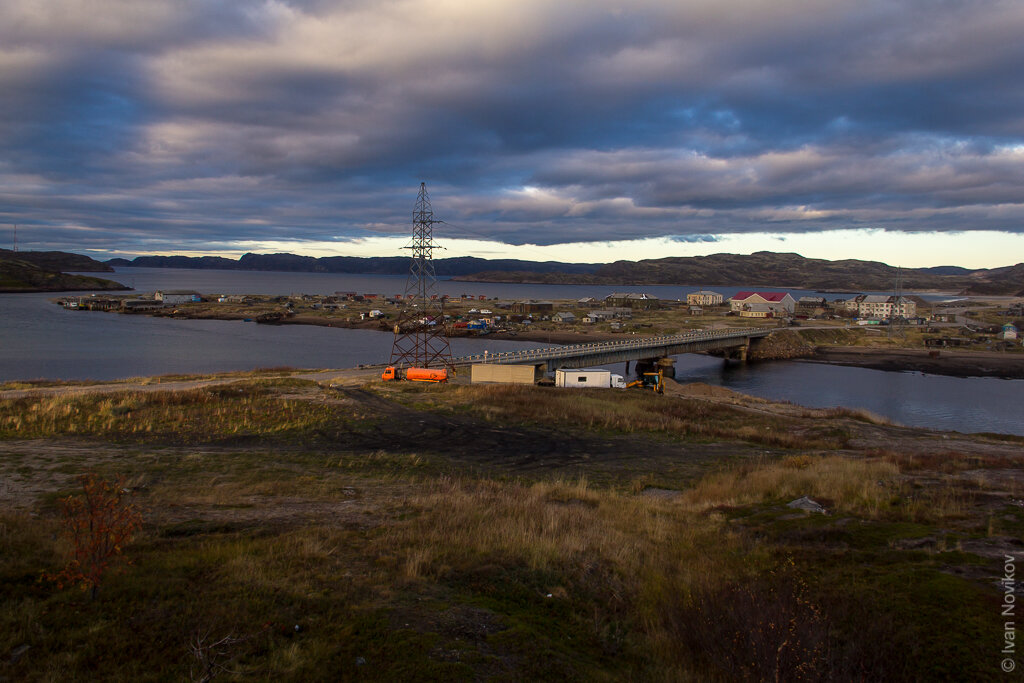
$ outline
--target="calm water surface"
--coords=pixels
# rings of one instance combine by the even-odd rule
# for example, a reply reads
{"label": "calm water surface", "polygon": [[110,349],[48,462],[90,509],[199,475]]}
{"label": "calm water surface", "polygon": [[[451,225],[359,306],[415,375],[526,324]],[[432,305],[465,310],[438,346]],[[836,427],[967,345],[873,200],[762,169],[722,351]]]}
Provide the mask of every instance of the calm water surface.
{"label": "calm water surface", "polygon": [[[268,367],[338,368],[388,360],[392,338],[391,333],[306,326],[270,326],[230,321],[178,320],[65,310],[48,301],[58,295],[52,294],[0,294],[0,381],[20,379],[110,379],[172,373],[229,371]],[[842,406],[864,408],[903,424],[967,432],[983,431],[1024,434],[1024,421],[1020,409],[1024,381],[987,378],[958,378],[796,362],[725,366],[719,359],[686,354],[677,358],[677,378],[682,381],[701,381],[756,395],[816,407]],[[146,293],[161,289],[193,289],[206,294],[328,294],[341,290],[390,295],[404,291],[405,277],[329,274],[124,268],[109,276]],[[623,287],[572,285],[520,285],[441,281],[438,290],[457,297],[461,293],[522,299],[601,297]],[[452,339],[453,351],[456,355],[542,346],[535,343],[483,339]],[[661,298],[681,298],[695,287],[643,287]],[[740,288],[713,288],[728,297]],[[789,290],[796,296],[812,293]]]}

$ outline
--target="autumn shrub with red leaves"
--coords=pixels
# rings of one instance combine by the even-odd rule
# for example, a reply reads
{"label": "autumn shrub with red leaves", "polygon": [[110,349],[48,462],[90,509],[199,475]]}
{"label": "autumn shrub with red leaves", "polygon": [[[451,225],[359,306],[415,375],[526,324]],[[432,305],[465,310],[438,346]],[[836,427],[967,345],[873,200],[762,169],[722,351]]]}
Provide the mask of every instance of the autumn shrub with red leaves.
{"label": "autumn shrub with red leaves", "polygon": [[67,585],[75,585],[90,592],[91,599],[95,599],[103,577],[123,561],[123,549],[142,525],[142,515],[130,501],[122,477],[109,482],[91,473],[77,477],[82,491],[59,501],[64,524],[62,534],[71,544],[71,558],[60,573],[45,575],[61,588]]}

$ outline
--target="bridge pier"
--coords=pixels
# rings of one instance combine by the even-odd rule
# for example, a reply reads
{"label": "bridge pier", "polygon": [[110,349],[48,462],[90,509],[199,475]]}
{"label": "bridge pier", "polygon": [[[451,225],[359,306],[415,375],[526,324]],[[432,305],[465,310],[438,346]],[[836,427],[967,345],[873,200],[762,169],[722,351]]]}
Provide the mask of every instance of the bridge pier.
{"label": "bridge pier", "polygon": [[750,345],[750,341],[748,338],[744,345],[726,349],[723,354],[723,358],[727,364],[731,361],[737,361],[744,364],[747,362]]}
{"label": "bridge pier", "polygon": [[[670,378],[674,378],[676,374],[675,365],[675,358],[666,356],[667,357],[660,357],[637,360],[635,365],[637,378],[644,373],[662,371],[664,376]],[[628,361],[626,372],[628,373]]]}

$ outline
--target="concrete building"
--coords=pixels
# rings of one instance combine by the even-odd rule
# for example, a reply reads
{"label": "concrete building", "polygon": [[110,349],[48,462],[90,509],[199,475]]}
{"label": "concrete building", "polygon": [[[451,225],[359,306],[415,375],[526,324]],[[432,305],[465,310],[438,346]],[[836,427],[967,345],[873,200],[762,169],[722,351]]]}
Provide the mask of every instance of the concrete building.
{"label": "concrete building", "polygon": [[759,292],[743,291],[736,294],[730,300],[731,311],[738,313],[744,310],[755,310],[750,308],[753,304],[767,305],[774,315],[791,315],[795,309],[795,299],[787,292]]}
{"label": "concrete building", "polygon": [[687,303],[691,306],[709,306],[722,305],[724,298],[722,294],[711,291],[702,290],[692,293],[688,293],[686,299]]}
{"label": "concrete building", "polygon": [[891,317],[908,318],[916,317],[916,303],[910,298],[881,295],[867,295],[859,302],[858,311],[858,316],[862,318],[883,320]]}
{"label": "concrete building", "polygon": [[844,301],[844,309],[848,312],[856,315],[858,313],[860,304],[865,299],[865,295],[861,294]]}

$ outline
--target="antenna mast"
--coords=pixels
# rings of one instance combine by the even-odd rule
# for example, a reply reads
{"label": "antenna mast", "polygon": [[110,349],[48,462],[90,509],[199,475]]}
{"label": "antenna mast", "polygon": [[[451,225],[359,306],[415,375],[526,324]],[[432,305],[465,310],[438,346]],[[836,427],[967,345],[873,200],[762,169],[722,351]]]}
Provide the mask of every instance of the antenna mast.
{"label": "antenna mast", "polygon": [[413,213],[413,234],[410,244],[403,248],[411,250],[410,270],[403,298],[403,306],[394,329],[394,339],[390,364],[420,367],[451,367],[451,352],[444,325],[443,300],[434,293],[436,288],[436,277],[432,256],[433,250],[442,248],[433,241],[432,228],[434,224],[443,222],[434,218],[425,183],[421,182],[419,193]]}

